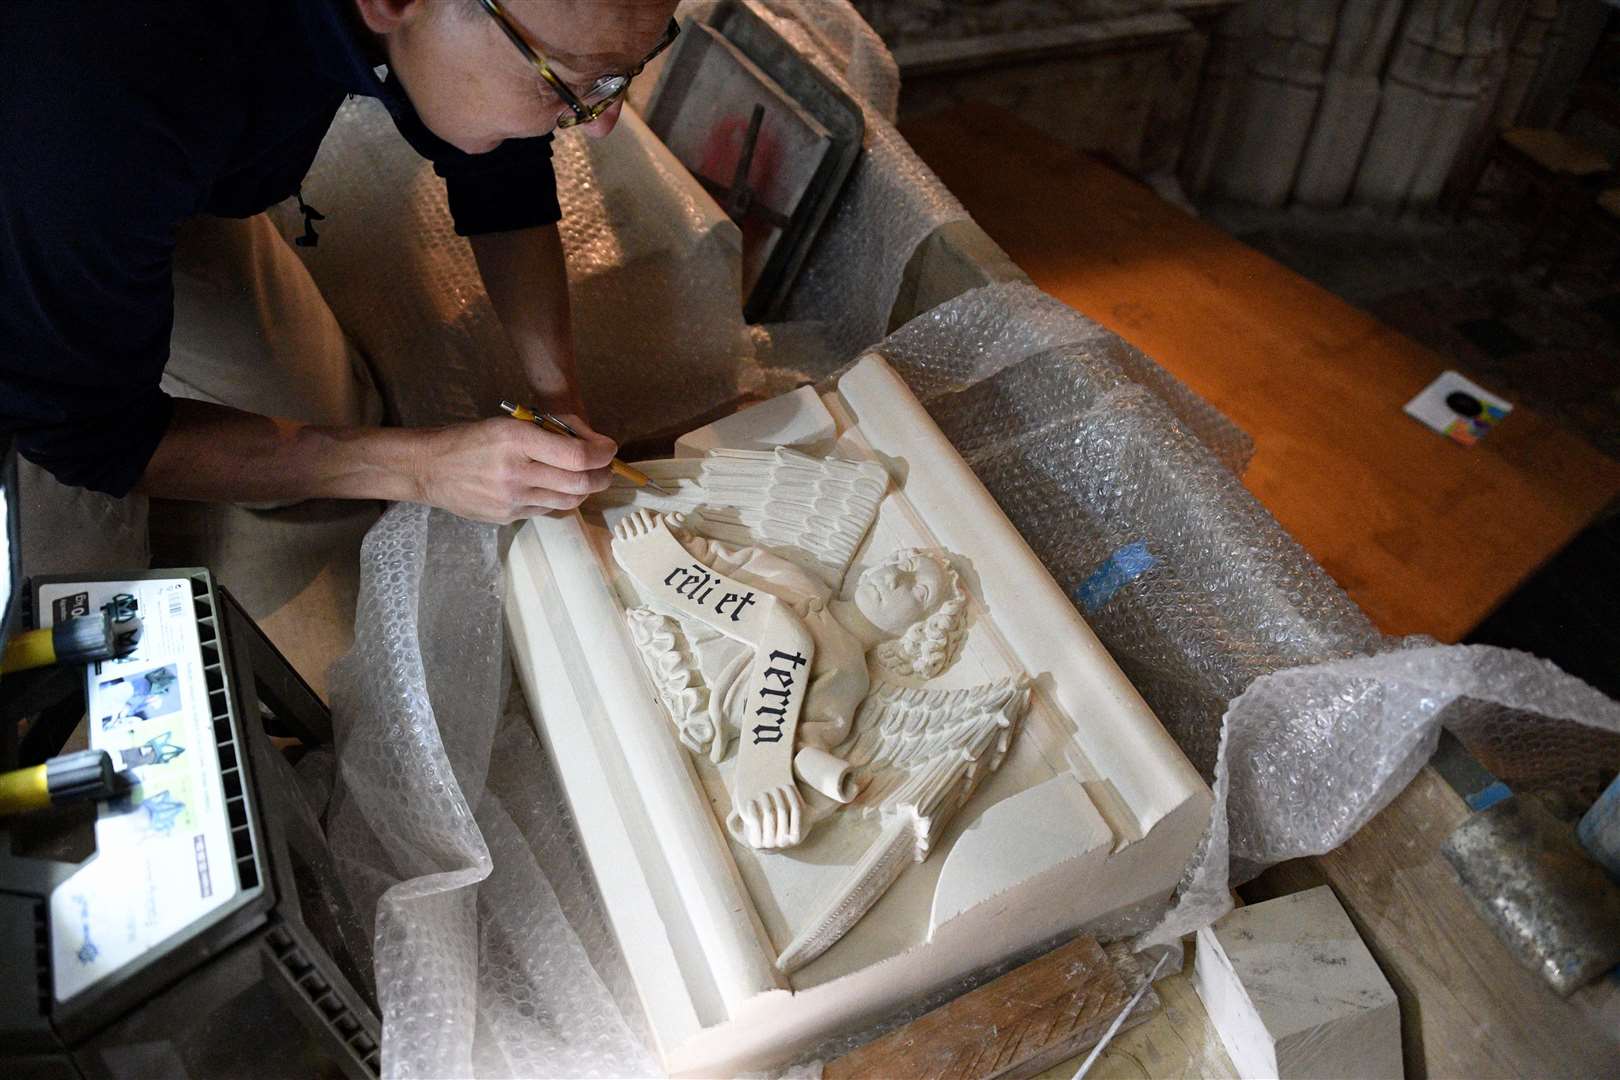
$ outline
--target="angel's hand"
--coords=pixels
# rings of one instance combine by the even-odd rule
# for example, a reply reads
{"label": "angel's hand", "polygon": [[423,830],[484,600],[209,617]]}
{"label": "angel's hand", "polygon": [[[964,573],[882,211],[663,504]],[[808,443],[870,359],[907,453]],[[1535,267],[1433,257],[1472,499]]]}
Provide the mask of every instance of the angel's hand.
{"label": "angel's hand", "polygon": [[650,535],[658,526],[661,516],[658,512],[645,509],[636,509],[619,520],[614,527],[614,534],[617,539],[628,542]]}
{"label": "angel's hand", "polygon": [[803,838],[804,803],[796,785],[790,782],[759,793],[740,806],[736,806],[726,820],[728,828],[734,837],[756,850],[778,849],[796,846]]}

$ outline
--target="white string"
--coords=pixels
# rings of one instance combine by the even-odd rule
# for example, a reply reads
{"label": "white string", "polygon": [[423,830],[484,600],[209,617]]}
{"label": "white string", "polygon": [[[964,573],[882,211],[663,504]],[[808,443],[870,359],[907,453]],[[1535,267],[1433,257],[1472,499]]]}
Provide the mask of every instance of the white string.
{"label": "white string", "polygon": [[1073,1080],[1082,1080],[1138,1003],[1152,986],[1154,980],[1173,952],[1167,949],[1149,973],[1143,984],[1129,1000],[1095,1046],[1074,1075]]}

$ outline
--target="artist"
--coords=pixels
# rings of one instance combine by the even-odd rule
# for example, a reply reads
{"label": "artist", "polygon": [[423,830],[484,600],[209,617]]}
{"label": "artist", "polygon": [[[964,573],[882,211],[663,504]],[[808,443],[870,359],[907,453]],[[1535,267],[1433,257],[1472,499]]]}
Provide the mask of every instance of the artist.
{"label": "artist", "polygon": [[[14,433],[39,505],[45,489],[58,510],[99,491],[89,524],[144,496],[274,507],[314,499],[422,501],[480,521],[507,521],[572,506],[607,483],[615,443],[588,427],[578,395],[551,145],[553,128],[575,126],[598,138],[615,127],[629,75],[671,40],[671,0],[33,0],[0,4],[0,434]],[[585,438],[574,441],[504,417],[432,429],[383,428],[381,399],[359,351],[347,340],[296,254],[262,211],[299,195],[301,182],[346,94],[381,98],[401,134],[442,176],[457,233],[469,237],[491,302],[527,370],[535,405],[566,416]],[[377,288],[387,289],[390,267],[377,265]]]}

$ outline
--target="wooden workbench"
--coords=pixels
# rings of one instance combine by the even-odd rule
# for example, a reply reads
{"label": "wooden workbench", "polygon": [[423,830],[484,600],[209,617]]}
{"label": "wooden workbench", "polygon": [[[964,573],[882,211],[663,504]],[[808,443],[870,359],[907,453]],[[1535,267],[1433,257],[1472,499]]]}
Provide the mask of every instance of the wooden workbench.
{"label": "wooden workbench", "polygon": [[[901,131],[986,231],[1039,286],[1143,349],[1251,434],[1257,448],[1244,483],[1385,631],[1456,642],[1620,493],[1620,464],[1523,407],[1474,449],[1452,444],[1403,415],[1401,406],[1449,365],[1447,361],[1217,229],[1160,200],[1150,189],[993,108],[964,107],[907,122]],[[1252,899],[1331,882],[1400,997],[1407,1076],[1620,1075],[1620,1059],[1592,1030],[1591,1002],[1564,1002],[1516,963],[1473,912],[1436,849],[1468,808],[1432,770],[1428,770],[1348,844],[1327,857],[1282,864],[1251,887]],[[1094,1076],[1218,1074],[1225,1062],[1198,1025],[1208,1023],[1183,974],[1164,997],[1181,1009],[1129,1033],[1132,1043],[1108,1051]],[[1140,1060],[1142,1046],[1184,1047],[1154,1063]]]}

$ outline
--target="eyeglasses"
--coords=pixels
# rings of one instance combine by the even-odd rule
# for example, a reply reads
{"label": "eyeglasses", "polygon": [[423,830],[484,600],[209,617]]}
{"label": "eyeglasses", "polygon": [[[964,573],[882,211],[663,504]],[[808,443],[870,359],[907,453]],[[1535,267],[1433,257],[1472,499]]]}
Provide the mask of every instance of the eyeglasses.
{"label": "eyeglasses", "polygon": [[542,53],[531,45],[503,9],[498,0],[480,0],[481,4],[516,48],[571,110],[571,114],[558,119],[557,128],[567,128],[593,121],[622,99],[632,79],[673,42],[680,31],[676,22],[672,17],[662,39],[643,59],[626,72],[606,74],[599,77],[583,93],[577,94],[552,72]]}

